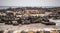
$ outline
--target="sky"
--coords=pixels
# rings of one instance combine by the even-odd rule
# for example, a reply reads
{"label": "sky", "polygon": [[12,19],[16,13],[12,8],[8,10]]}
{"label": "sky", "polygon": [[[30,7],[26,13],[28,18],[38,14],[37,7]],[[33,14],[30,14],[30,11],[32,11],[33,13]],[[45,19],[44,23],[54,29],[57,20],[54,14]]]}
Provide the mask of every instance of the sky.
{"label": "sky", "polygon": [[0,0],[0,6],[23,6],[24,7],[29,6],[34,7],[34,6],[38,7],[43,6],[60,6],[60,0]]}

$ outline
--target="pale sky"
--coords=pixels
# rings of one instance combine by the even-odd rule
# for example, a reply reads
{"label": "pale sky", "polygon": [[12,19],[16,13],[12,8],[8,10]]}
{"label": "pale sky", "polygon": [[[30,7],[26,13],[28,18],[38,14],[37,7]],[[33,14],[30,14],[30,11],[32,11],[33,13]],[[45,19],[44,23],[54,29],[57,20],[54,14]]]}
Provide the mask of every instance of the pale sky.
{"label": "pale sky", "polygon": [[0,6],[39,6],[37,7],[42,6],[60,6],[60,0],[0,0]]}

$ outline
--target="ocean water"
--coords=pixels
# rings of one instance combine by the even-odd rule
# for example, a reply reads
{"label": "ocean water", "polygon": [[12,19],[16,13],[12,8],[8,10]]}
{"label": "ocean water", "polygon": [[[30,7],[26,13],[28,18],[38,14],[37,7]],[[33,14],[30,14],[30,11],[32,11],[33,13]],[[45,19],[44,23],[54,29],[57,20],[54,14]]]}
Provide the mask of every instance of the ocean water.
{"label": "ocean water", "polygon": [[0,6],[0,9],[6,9],[11,7],[12,8],[17,8],[19,6]]}

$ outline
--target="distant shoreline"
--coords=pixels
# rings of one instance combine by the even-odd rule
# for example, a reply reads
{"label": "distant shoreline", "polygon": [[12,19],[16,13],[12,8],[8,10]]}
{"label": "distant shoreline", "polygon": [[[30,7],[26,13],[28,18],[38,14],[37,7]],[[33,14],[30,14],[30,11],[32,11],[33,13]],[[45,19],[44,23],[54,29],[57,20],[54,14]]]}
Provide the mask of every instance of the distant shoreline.
{"label": "distant shoreline", "polygon": [[[12,8],[20,8],[24,7],[25,8],[24,6],[0,6],[0,9],[6,9],[11,7]],[[48,8],[60,7],[60,6],[42,6],[38,7],[35,8]],[[34,8],[32,5],[32,7],[30,6],[25,6],[28,7]]]}

